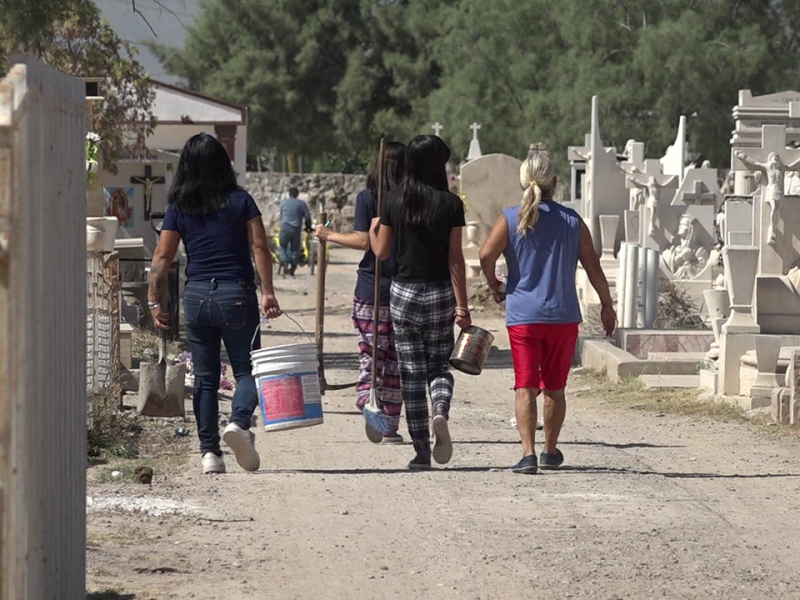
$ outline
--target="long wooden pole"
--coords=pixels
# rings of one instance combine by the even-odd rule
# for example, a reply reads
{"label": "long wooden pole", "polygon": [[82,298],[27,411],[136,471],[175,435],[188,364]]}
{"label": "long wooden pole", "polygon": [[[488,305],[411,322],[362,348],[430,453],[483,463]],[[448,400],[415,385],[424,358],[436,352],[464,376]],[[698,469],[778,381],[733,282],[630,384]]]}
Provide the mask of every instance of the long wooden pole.
{"label": "long wooden pole", "polygon": [[[324,368],[324,354],[323,350],[324,336],[324,318],[325,296],[327,242],[322,239],[318,239],[319,244],[317,257],[316,282],[316,309],[315,338],[321,394],[324,395],[327,387]],[[321,211],[318,216],[318,224],[325,225],[327,221],[327,214]]]}
{"label": "long wooden pole", "polygon": [[[376,258],[375,262],[374,285],[373,331],[373,360],[371,378],[371,389],[376,391],[379,351],[378,353],[379,343],[380,307],[381,293],[381,261]],[[380,143],[377,170],[378,174],[377,189],[377,216],[380,217],[383,199],[383,172],[385,152],[385,141],[381,138]]]}

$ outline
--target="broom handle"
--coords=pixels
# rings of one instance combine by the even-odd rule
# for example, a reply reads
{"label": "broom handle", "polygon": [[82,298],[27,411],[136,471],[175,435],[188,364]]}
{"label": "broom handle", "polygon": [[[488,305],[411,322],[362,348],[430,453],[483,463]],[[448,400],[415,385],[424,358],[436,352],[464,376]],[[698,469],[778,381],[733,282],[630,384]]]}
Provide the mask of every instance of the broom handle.
{"label": "broom handle", "polygon": [[[373,330],[373,362],[371,376],[371,389],[375,390],[377,381],[378,359],[379,335],[380,302],[381,296],[381,262],[376,255],[375,260],[374,291]],[[383,171],[385,152],[385,141],[381,138],[377,166],[377,216],[380,217],[382,208],[383,182]]]}

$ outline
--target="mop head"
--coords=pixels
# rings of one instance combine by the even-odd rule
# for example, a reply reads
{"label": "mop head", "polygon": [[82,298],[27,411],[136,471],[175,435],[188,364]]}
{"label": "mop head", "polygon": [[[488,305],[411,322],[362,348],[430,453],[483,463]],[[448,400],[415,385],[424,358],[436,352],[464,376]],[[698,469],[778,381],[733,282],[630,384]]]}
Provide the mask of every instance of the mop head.
{"label": "mop head", "polygon": [[382,411],[378,406],[369,403],[364,406],[362,413],[368,426],[374,430],[379,432],[383,435],[392,433],[392,423],[391,418]]}

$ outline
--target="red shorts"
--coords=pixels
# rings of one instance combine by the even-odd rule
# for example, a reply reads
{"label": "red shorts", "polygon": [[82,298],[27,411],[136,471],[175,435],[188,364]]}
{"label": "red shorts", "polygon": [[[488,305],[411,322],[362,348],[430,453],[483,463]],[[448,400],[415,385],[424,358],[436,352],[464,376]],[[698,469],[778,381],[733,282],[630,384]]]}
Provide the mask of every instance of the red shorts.
{"label": "red shorts", "polygon": [[508,327],[515,377],[515,389],[526,388],[549,390],[560,390],[566,387],[569,372],[572,365],[579,329],[579,323],[538,323],[534,324],[514,325]]}

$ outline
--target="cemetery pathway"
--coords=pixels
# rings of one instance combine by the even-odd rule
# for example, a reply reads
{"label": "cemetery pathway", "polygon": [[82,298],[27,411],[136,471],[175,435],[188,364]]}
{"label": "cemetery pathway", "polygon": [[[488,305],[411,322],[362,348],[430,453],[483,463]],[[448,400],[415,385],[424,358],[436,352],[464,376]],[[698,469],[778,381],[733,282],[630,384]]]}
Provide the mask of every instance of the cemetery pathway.
{"label": "cemetery pathway", "polygon": [[[520,454],[516,431],[511,426],[513,396],[508,341],[500,319],[476,314],[476,323],[496,331],[498,349],[480,378],[457,374],[456,397],[451,418],[455,449],[451,464],[425,473],[408,472],[411,446],[374,446],[364,438],[362,417],[354,411],[352,392],[328,393],[324,426],[272,434],[256,431],[263,469],[250,475],[241,471],[229,455],[226,476],[202,476],[194,453],[177,472],[157,473],[151,487],[127,483],[90,485],[88,589],[116,588],[124,598],[481,598],[800,598],[796,575],[800,570],[800,442],[747,425],[645,413],[599,404],[588,389],[573,385],[562,444],[567,463],[561,471],[521,477],[506,470]],[[330,382],[352,381],[357,363],[348,312],[357,254],[335,249],[330,267],[326,343]],[[314,287],[306,269],[296,280],[277,280],[282,306],[312,331]],[[300,341],[291,322],[279,318],[263,341],[269,344]]]}

